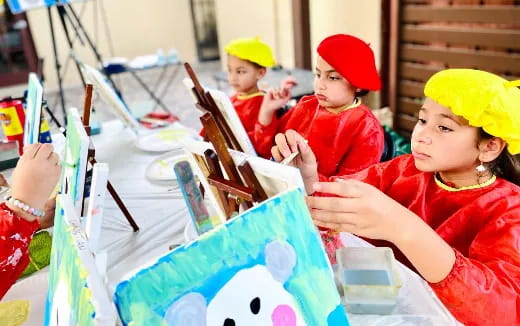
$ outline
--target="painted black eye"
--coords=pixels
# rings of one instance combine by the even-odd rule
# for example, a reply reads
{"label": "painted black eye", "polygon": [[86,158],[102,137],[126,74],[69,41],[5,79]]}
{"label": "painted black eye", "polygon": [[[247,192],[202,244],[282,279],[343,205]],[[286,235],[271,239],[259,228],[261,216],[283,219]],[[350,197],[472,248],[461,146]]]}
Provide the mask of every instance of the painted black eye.
{"label": "painted black eye", "polygon": [[257,296],[256,298],[255,298],[251,301],[250,306],[251,312],[256,315],[257,314],[259,313],[261,307],[260,300]]}
{"label": "painted black eye", "polygon": [[233,319],[227,318],[224,322],[223,326],[235,326],[235,321]]}

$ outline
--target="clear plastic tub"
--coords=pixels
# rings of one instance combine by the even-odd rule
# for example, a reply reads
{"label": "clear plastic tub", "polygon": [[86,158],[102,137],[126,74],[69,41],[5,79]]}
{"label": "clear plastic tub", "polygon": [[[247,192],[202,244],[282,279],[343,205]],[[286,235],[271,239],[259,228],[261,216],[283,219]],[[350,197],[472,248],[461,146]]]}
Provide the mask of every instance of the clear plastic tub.
{"label": "clear plastic tub", "polygon": [[397,263],[390,248],[351,248],[346,247],[338,249],[336,253],[338,264],[337,276],[343,288],[344,300],[347,311],[351,313],[368,314],[390,314],[393,310],[396,304],[399,291],[402,286],[402,280],[399,273]]}

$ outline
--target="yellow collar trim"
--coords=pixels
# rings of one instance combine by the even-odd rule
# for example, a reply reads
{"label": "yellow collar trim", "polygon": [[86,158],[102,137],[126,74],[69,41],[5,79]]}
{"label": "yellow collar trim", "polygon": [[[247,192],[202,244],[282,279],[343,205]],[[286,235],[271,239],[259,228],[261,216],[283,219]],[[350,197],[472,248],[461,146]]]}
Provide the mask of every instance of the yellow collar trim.
{"label": "yellow collar trim", "polygon": [[434,175],[434,178],[437,185],[441,188],[447,191],[454,192],[483,188],[488,186],[492,184],[496,181],[496,176],[494,175],[488,180],[486,182],[479,184],[457,188],[451,187],[443,183],[442,182],[442,181],[438,179],[437,175]]}
{"label": "yellow collar trim", "polygon": [[243,95],[237,95],[237,99],[242,100],[250,99],[251,98],[258,96],[262,96],[265,94],[261,91],[259,91],[254,93]]}
{"label": "yellow collar trim", "polygon": [[338,114],[353,108],[360,106],[362,103],[361,99],[356,97],[353,103],[348,106],[342,108],[338,110],[331,110],[327,108],[325,108],[327,111],[333,113]]}

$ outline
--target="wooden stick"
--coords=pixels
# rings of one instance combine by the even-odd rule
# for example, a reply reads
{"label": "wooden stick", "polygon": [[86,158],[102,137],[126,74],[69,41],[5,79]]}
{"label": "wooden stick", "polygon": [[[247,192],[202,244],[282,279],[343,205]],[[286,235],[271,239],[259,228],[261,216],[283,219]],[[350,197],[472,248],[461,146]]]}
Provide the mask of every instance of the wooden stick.
{"label": "wooden stick", "polygon": [[[83,117],[82,121],[86,132],[89,137],[89,146],[88,150],[87,159],[93,166],[96,162],[95,157],[95,148],[92,141],[91,137],[90,128],[90,114],[92,101],[93,87],[91,84],[87,84],[85,90],[85,99],[84,104]],[[129,223],[132,227],[135,233],[140,229],[139,228],[132,216],[113,187],[111,183],[107,179],[107,189],[111,195]],[[82,214],[84,209],[84,198],[82,201]],[[86,181],[85,184],[86,187]]]}
{"label": "wooden stick", "polygon": [[93,85],[88,83],[85,87],[85,96],[83,114],[83,126],[84,126],[88,136],[90,136],[91,132],[90,123],[90,118],[92,102],[93,90]]}
{"label": "wooden stick", "polygon": [[[107,189],[119,208],[122,212],[129,223],[132,227],[134,232],[140,231],[139,230],[139,228],[132,216],[128,210],[119,196],[115,189],[110,182],[110,181],[107,180]],[[97,163],[95,159],[96,158],[91,158],[90,161],[92,165]]]}
{"label": "wooden stick", "polygon": [[244,160],[241,164],[238,165],[238,168],[242,175],[246,183],[250,188],[254,189],[254,198],[256,202],[261,202],[268,199],[268,197],[266,193],[253,171],[248,161]]}
{"label": "wooden stick", "polygon": [[190,78],[193,82],[195,90],[197,93],[202,94],[204,93],[204,90],[198,80],[191,66],[187,61],[186,63],[185,61],[184,66]]}
{"label": "wooden stick", "polygon": [[253,196],[254,190],[250,188],[229,180],[227,180],[214,174],[210,174],[208,177],[209,184],[219,188],[246,201],[252,202],[254,201]]}
{"label": "wooden stick", "polygon": [[236,150],[244,152],[232,130],[229,126],[225,118],[220,109],[209,92],[204,90],[191,66],[186,62],[184,65],[187,72],[194,85],[193,91],[198,101],[196,105],[198,109],[204,113],[208,110],[212,114],[227,144],[227,147]]}
{"label": "wooden stick", "polygon": [[[89,137],[89,146],[87,156],[87,163],[90,157],[94,157],[95,153],[94,147],[91,138],[90,139],[91,133],[91,129],[89,125],[90,121],[90,114],[92,102],[93,88],[93,84],[87,84],[85,87],[85,94],[83,111],[82,122],[86,133]],[[82,198],[81,205],[81,214],[83,217],[85,206],[85,198]],[[87,188],[87,182],[84,182],[84,195]],[[88,166],[86,166],[85,177],[88,171]]]}
{"label": "wooden stick", "polygon": [[243,152],[243,150],[240,144],[236,138],[232,130],[228,125],[227,121],[209,92],[205,93],[208,103],[210,107],[214,107],[215,112],[209,111],[213,113],[218,124],[228,143],[228,148]]}
{"label": "wooden stick", "polygon": [[[210,174],[214,174],[223,178],[223,174],[220,166],[218,157],[214,151],[209,149],[204,152],[205,160],[210,172]],[[217,187],[215,187],[217,194],[218,198],[227,217],[228,217],[232,214],[233,210],[231,210],[228,202],[227,201],[227,197],[224,191]]]}
{"label": "wooden stick", "polygon": [[216,124],[215,120],[211,113],[206,113],[200,118],[203,125],[205,129],[205,132],[213,146],[220,160],[229,179],[239,184],[243,183],[242,182],[234,163],[229,153],[227,148],[226,143],[219,129]]}

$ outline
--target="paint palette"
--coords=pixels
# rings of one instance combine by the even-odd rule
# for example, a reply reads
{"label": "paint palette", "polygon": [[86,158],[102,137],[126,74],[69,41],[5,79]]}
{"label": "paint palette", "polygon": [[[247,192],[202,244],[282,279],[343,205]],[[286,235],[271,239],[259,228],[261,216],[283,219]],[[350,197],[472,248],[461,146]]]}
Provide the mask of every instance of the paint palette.
{"label": "paint palette", "polygon": [[366,248],[344,247],[337,250],[336,254],[339,266],[336,276],[340,279],[340,282],[343,288],[345,305],[348,312],[362,314],[390,314],[396,305],[399,291],[402,285],[402,282],[392,250],[384,247],[377,248]]}
{"label": "paint palette", "polygon": [[151,152],[166,152],[181,148],[182,148],[182,140],[187,139],[185,138],[197,139],[199,138],[194,132],[188,129],[179,127],[177,128],[171,128],[157,131],[141,136],[137,139],[135,143],[136,147],[144,151]]}
{"label": "paint palette", "polygon": [[155,183],[166,183],[177,180],[177,178],[174,172],[174,166],[177,162],[188,159],[185,152],[180,148],[170,152],[169,152],[160,156],[151,162],[146,169],[145,175],[148,180]]}

